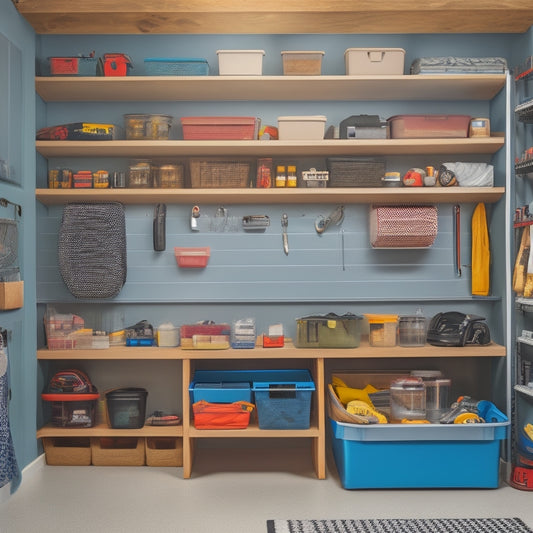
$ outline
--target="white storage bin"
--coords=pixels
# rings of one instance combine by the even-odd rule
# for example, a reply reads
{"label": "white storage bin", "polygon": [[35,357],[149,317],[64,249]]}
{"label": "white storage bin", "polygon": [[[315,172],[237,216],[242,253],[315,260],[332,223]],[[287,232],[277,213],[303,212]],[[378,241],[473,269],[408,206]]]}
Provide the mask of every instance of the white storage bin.
{"label": "white storage bin", "polygon": [[326,120],[326,116],[319,115],[313,116],[282,116],[278,117],[278,134],[279,140],[320,140],[324,138]]}
{"label": "white storage bin", "polygon": [[217,50],[219,66],[219,75],[262,75],[262,69],[263,57],[265,54],[265,50]]}
{"label": "white storage bin", "polygon": [[404,66],[405,50],[398,48],[350,48],[345,51],[345,67],[347,75],[403,75],[404,71]]}

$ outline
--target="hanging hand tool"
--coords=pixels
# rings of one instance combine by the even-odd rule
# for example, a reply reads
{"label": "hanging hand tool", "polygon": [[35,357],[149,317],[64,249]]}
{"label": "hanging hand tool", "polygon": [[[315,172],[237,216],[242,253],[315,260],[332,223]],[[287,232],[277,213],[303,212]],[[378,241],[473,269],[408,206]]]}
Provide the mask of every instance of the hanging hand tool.
{"label": "hanging hand tool", "polygon": [[197,206],[193,206],[191,213],[190,226],[192,231],[199,231],[198,220],[200,216],[200,208]]}
{"label": "hanging hand tool", "polygon": [[460,247],[460,206],[455,204],[454,209],[453,221],[454,233],[454,264],[455,272],[456,276],[461,277],[462,274],[461,270]]}
{"label": "hanging hand tool", "polygon": [[283,248],[285,254],[288,255],[289,253],[288,237],[287,233],[288,221],[288,215],[285,213],[283,213],[281,219],[282,232]]}
{"label": "hanging hand tool", "polygon": [[315,221],[315,229],[317,233],[321,234],[327,230],[329,226],[333,224],[338,225],[342,223],[344,216],[344,206],[338,206],[335,210],[331,212],[325,219],[322,215],[318,216]]}

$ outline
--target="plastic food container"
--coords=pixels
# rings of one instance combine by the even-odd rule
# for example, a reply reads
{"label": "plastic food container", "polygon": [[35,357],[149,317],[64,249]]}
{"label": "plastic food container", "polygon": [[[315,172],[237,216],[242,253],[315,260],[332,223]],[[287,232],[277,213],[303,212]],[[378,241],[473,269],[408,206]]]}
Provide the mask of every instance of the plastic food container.
{"label": "plastic food container", "polygon": [[369,324],[369,345],[376,347],[389,347],[396,346],[397,342],[397,333],[398,315],[388,314],[365,314]]}
{"label": "plastic food container", "polygon": [[210,247],[201,247],[191,248],[175,247],[174,250],[177,263],[180,268],[203,268],[207,265],[210,255]]}
{"label": "plastic food container", "polygon": [[168,75],[183,76],[203,76],[209,74],[209,66],[207,60],[203,58],[147,58],[144,60],[146,75],[164,76]]}
{"label": "plastic food container", "polygon": [[182,325],[180,329],[181,343],[182,349],[228,349],[230,345],[231,326],[226,323],[219,324],[207,323]]}
{"label": "plastic food container", "polygon": [[400,48],[350,48],[345,51],[345,69],[347,75],[403,75],[404,71],[404,66],[405,50]]}
{"label": "plastic food container", "polygon": [[278,132],[279,140],[322,140],[324,137],[326,120],[326,116],[320,115],[313,116],[278,116]]}
{"label": "plastic food container", "polygon": [[469,128],[471,117],[467,115],[399,115],[388,118],[390,126],[390,138],[464,138],[468,137]]}
{"label": "plastic food container", "polygon": [[229,116],[215,117],[182,117],[181,122],[183,129],[183,134],[184,140],[252,140],[256,139],[260,121],[255,117],[233,117]]}
{"label": "plastic food container", "polygon": [[309,316],[296,319],[297,329],[295,341],[295,346],[299,348],[315,347],[324,348],[354,348],[358,347],[360,342],[361,322],[364,317],[351,314],[347,314],[340,316],[331,313],[326,315],[321,315]]}
{"label": "plastic food container", "polygon": [[398,323],[398,333],[399,345],[407,347],[424,346],[426,339],[426,317],[415,315],[413,316],[400,316]]}
{"label": "plastic food container", "polygon": [[172,323],[168,322],[162,324],[158,327],[156,336],[157,342],[158,347],[175,347],[179,345],[179,334],[180,332],[179,327],[175,326]]}
{"label": "plastic food container", "polygon": [[158,114],[128,114],[124,116],[126,132],[126,140],[168,140],[170,130],[172,123],[172,117],[168,115]]}
{"label": "plastic food container", "polygon": [[265,55],[265,50],[217,50],[219,66],[219,75],[262,75],[263,56]]}
{"label": "plastic food container", "polygon": [[143,388],[132,387],[128,388],[116,389],[105,393],[109,422],[111,427],[117,429],[135,429],[142,428],[145,422],[146,402],[148,391]]}
{"label": "plastic food container", "polygon": [[390,387],[390,399],[391,423],[400,423],[403,419],[412,420],[424,420],[426,417],[426,396],[425,385],[422,379],[418,377],[407,377],[397,379],[392,381]]}
{"label": "plastic food container", "polygon": [[324,51],[282,51],[283,71],[283,75],[321,75],[322,59],[325,53]]}

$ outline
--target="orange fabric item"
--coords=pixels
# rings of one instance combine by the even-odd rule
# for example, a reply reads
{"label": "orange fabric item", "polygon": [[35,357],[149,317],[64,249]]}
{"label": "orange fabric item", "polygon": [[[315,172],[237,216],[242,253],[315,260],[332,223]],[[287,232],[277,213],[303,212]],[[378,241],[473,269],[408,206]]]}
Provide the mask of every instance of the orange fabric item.
{"label": "orange fabric item", "polygon": [[472,216],[472,281],[472,295],[488,296],[490,287],[490,247],[485,206],[483,203],[479,203],[476,207]]}
{"label": "orange fabric item", "polygon": [[201,400],[193,404],[194,423],[195,429],[243,429],[248,427],[251,413],[255,406],[252,404],[244,401],[240,401],[232,403],[212,403]]}

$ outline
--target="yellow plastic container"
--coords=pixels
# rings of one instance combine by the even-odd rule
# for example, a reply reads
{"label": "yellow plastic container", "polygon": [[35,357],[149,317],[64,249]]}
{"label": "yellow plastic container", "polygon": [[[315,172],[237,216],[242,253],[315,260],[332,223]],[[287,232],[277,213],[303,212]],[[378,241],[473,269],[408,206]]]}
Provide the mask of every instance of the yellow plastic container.
{"label": "yellow plastic container", "polygon": [[397,344],[398,315],[392,314],[365,314],[369,324],[369,345],[376,347],[390,347],[398,345]]}

